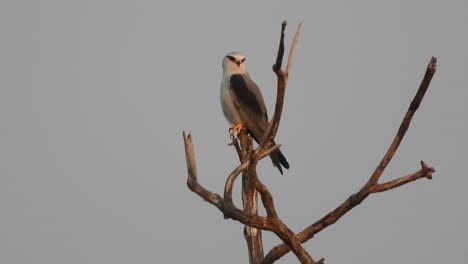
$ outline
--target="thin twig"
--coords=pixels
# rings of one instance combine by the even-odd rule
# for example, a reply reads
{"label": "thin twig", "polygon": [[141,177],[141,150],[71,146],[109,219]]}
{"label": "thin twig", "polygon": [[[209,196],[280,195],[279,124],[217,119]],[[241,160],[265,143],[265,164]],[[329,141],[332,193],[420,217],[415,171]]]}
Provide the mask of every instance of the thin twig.
{"label": "thin twig", "polygon": [[278,52],[275,64],[273,66],[273,71],[275,72],[280,69],[281,69],[284,52],[284,34],[287,23],[286,19],[285,21],[283,21],[281,28],[281,32],[279,45]]}
{"label": "thin twig", "polygon": [[292,43],[290,50],[287,66],[285,71],[285,75],[286,83],[287,83],[289,76],[289,74],[291,67],[295,51],[295,48],[297,44],[299,36],[301,32],[302,26],[302,22],[300,22],[297,28],[297,30]]}
{"label": "thin twig", "polygon": [[435,57],[432,57],[427,67],[426,72],[418,90],[409,107],[393,141],[382,160],[381,161],[374,171],[368,183],[365,187],[367,187],[370,185],[376,184],[387,166],[390,162],[399,146],[409,127],[410,123],[422,100],[428,88],[432,78],[436,70],[436,66],[437,60]]}
{"label": "thin twig", "polygon": [[232,142],[227,145],[231,145],[234,146],[238,155],[240,161],[242,164],[242,151],[240,147],[239,142],[237,139],[238,138],[232,137]]}
{"label": "thin twig", "polygon": [[[284,33],[287,22],[285,20],[282,25],[280,43],[277,55],[276,63],[274,64],[273,69],[277,76],[277,95],[274,114],[266,132],[265,133],[257,150],[260,150],[264,148],[268,148],[272,145],[278,129],[280,123],[284,102],[284,97],[286,88],[287,80],[285,73],[281,68],[283,58],[284,54]],[[294,55],[296,45],[297,45],[299,35],[302,27],[299,25],[293,42],[291,46],[288,62],[288,72],[291,66]]]}
{"label": "thin twig", "polygon": [[432,179],[432,175],[435,171],[432,167],[428,167],[422,160],[421,162],[421,166],[422,166],[421,170],[411,174],[380,184],[376,184],[370,187],[369,190],[370,193],[375,193],[387,191],[398,187],[413,181],[415,181],[422,178]]}

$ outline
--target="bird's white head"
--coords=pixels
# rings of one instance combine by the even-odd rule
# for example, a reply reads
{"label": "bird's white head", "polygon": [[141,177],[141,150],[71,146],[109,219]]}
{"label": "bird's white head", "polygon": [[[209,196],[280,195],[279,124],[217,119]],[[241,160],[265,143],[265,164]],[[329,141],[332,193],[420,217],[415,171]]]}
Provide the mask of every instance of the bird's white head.
{"label": "bird's white head", "polygon": [[246,58],[242,53],[238,52],[232,52],[228,54],[223,58],[222,65],[223,71],[226,73],[234,74],[235,73],[241,73],[246,72],[245,62]]}

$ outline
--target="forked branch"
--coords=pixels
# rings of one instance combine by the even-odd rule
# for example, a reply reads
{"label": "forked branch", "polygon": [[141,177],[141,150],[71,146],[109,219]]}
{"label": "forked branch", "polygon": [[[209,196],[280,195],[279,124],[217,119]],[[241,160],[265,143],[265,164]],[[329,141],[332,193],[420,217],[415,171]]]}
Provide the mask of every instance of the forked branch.
{"label": "forked branch", "polygon": [[[406,133],[414,114],[417,110],[428,88],[432,78],[435,73],[437,61],[435,57],[432,57],[428,65],[422,82],[403,119],[396,135],[388,150],[368,181],[364,185],[357,193],[353,194],[340,205],[332,211],[316,222],[305,229],[297,235],[298,240],[302,243],[306,242],[316,234],[337,221],[345,214],[353,208],[358,205],[372,193],[383,192],[422,178],[432,179],[432,173],[436,171],[421,161],[422,168],[416,172],[382,184],[377,183],[385,169],[393,157]],[[280,258],[290,250],[287,244],[282,244],[274,247],[265,257],[263,261],[264,264],[272,263]]]}
{"label": "forked branch", "polygon": [[191,134],[186,135],[183,131],[183,136],[185,148],[188,174],[187,181],[187,185],[190,190],[197,194],[205,200],[218,208],[223,214],[225,218],[230,218],[238,221],[246,225],[265,230],[272,230],[275,228],[267,218],[252,214],[246,213],[236,207],[231,203],[226,203],[225,200],[232,201],[232,197],[228,197],[227,199],[223,199],[220,195],[212,192],[208,190],[198,183],[196,165]]}

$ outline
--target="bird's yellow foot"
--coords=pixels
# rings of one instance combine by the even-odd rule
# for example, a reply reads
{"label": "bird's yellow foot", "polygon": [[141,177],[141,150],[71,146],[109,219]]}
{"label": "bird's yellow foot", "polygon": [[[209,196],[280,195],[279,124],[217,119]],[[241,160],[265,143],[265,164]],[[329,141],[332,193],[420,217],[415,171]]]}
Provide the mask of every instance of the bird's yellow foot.
{"label": "bird's yellow foot", "polygon": [[247,132],[247,130],[245,126],[241,123],[240,123],[233,125],[229,130],[229,131],[232,137],[233,136],[236,134],[239,135],[241,131],[246,132]]}

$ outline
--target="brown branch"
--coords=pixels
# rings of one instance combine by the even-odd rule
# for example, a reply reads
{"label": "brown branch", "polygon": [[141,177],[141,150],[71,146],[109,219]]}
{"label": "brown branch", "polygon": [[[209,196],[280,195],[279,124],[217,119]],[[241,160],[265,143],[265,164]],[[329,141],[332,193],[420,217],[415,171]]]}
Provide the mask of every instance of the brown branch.
{"label": "brown branch", "polygon": [[436,66],[437,60],[435,57],[432,57],[427,67],[426,72],[418,90],[408,109],[406,114],[391,145],[390,146],[385,155],[375,170],[366,186],[376,184],[381,176],[383,172],[393,157],[409,127],[410,123],[422,100],[428,88],[432,78],[436,70]]}
{"label": "brown branch", "polygon": [[[432,179],[432,174],[435,170],[429,167],[423,162],[421,162],[422,169],[412,174],[381,184],[377,183],[382,174],[394,155],[398,148],[409,126],[413,116],[420,104],[436,70],[436,65],[437,61],[435,57],[432,57],[426,71],[420,86],[413,100],[412,101],[406,114],[393,141],[382,160],[366,183],[357,193],[353,194],[340,205],[315,223],[305,229],[297,235],[297,239],[302,243],[309,240],[317,233],[329,226],[333,224],[354,207],[358,205],[372,193],[380,192],[392,189],[424,177],[428,179]],[[262,263],[267,264],[272,263],[280,258],[285,254],[291,250],[289,246],[284,243],[274,247],[265,257]]]}
{"label": "brown branch", "polygon": [[300,241],[298,241],[295,234],[278,218],[276,219],[275,220],[276,224],[274,224],[278,227],[278,231],[275,232],[276,236],[277,234],[293,252],[298,258],[301,263],[306,263],[311,264],[322,263],[322,260],[318,262],[315,262],[307,251],[305,250]]}
{"label": "brown branch", "polygon": [[184,143],[185,147],[186,159],[188,176],[187,181],[187,185],[191,191],[196,193],[205,200],[210,203],[216,206],[219,210],[223,211],[224,207],[224,202],[220,195],[211,192],[206,189],[198,183],[197,178],[197,174],[196,165],[193,146],[192,142],[192,138],[190,133],[186,136],[185,132],[183,132]]}
{"label": "brown branch", "polygon": [[[276,62],[272,67],[277,76],[277,95],[274,114],[266,132],[261,140],[260,146],[256,151],[260,151],[271,146],[276,135],[279,125],[281,119],[284,102],[284,97],[286,88],[287,80],[287,76],[281,68],[284,54],[284,33],[287,23],[285,20],[282,24],[280,42],[278,50]],[[291,66],[295,50],[298,40],[302,26],[299,23],[293,42],[291,46],[287,67],[287,73],[288,75]]]}
{"label": "brown branch", "polygon": [[[262,234],[261,229],[259,229],[245,225],[244,228],[244,237],[248,246],[249,264],[259,264],[264,257]],[[250,185],[249,180],[249,172],[244,169],[242,177],[242,195],[243,211],[249,213],[253,214],[258,215],[258,192],[254,187]],[[252,138],[247,135],[243,130],[239,135],[242,147],[240,152],[241,160],[245,163],[250,164],[248,154],[250,154],[253,146]]]}
{"label": "brown branch", "polygon": [[[296,240],[296,235],[279,219],[274,205],[273,198],[268,189],[258,178],[256,171],[256,165],[258,161],[279,147],[275,146],[271,147],[277,132],[281,118],[284,101],[284,96],[286,88],[287,78],[281,67],[284,54],[284,33],[287,23],[284,21],[281,28],[281,35],[276,62],[273,66],[273,70],[277,76],[277,96],[274,115],[268,128],[258,147],[251,156],[249,168],[247,173],[250,180],[249,183],[260,193],[263,204],[267,213],[267,218],[271,220],[277,228],[273,230],[292,250],[299,259],[301,263],[316,263],[302,246],[300,242]],[[291,48],[288,61],[287,72],[289,72],[291,66],[296,44],[301,30],[301,25],[299,25],[293,42]]]}
{"label": "brown branch", "polygon": [[421,161],[421,170],[411,174],[380,184],[376,184],[370,187],[368,190],[371,193],[376,193],[385,191],[393,189],[413,181],[415,181],[422,178],[432,179],[432,175],[435,171],[432,167],[428,167],[424,162],[425,161]]}
{"label": "brown branch", "polygon": [[273,66],[273,71],[276,72],[276,71],[281,69],[283,57],[284,55],[284,34],[287,23],[286,19],[285,21],[283,21],[281,28],[281,32],[279,45],[278,52],[275,64]]}
{"label": "brown branch", "polygon": [[265,217],[261,217],[250,213],[244,212],[235,207],[225,207],[222,211],[224,215],[225,218],[230,218],[238,221],[245,225],[256,228],[261,229],[272,231],[275,230],[275,226]]}
{"label": "brown branch", "polygon": [[[232,187],[235,180],[241,171],[248,169],[243,176],[247,179],[247,184],[243,184],[243,188],[249,192],[254,188],[253,196],[256,201],[256,194],[260,192],[263,204],[267,212],[267,218],[271,223],[272,228],[270,230],[279,236],[293,251],[297,256],[301,263],[322,263],[323,259],[318,262],[314,262],[313,260],[297,239],[295,234],[278,218],[274,205],[272,196],[268,189],[258,178],[256,171],[256,166],[257,162],[267,156],[282,145],[276,145],[259,153],[258,156],[250,154],[251,160],[244,161],[246,153],[243,148],[249,148],[251,144],[247,144],[247,134],[241,133],[239,136],[241,140],[243,147],[239,147],[238,141],[235,138],[231,144],[234,145],[239,155],[240,160],[244,162],[231,173],[226,182],[225,189],[225,198],[226,204],[232,204]],[[260,230],[246,226],[244,230],[244,235],[246,238],[249,249],[249,258],[252,263],[259,263],[263,258],[263,248],[259,248],[262,244],[258,236],[262,234],[254,232],[260,232]],[[254,206],[255,209],[249,208],[244,204],[244,212],[248,212],[257,214],[257,207]],[[257,249],[259,254],[251,254]],[[261,253],[262,259],[256,258]],[[247,194],[243,191],[243,199]]]}
{"label": "brown branch", "polygon": [[187,185],[189,189],[204,199],[218,208],[226,218],[230,218],[238,221],[246,225],[257,228],[272,231],[276,228],[269,219],[253,214],[242,211],[232,205],[227,204],[223,198],[218,194],[209,191],[198,183],[197,176],[196,165],[191,134],[186,135],[183,131],[183,135],[186,157],[188,178],[187,179]]}
{"label": "brown branch", "polygon": [[268,189],[258,178],[256,171],[256,166],[257,162],[256,160],[252,158],[250,162],[251,166],[250,165],[248,173],[249,175],[249,185],[253,186],[260,194],[261,195],[262,203],[264,206],[267,213],[267,217],[270,218],[278,218],[278,217],[274,204],[272,196]]}
{"label": "brown branch", "polygon": [[[268,189],[258,178],[256,171],[256,165],[258,161],[273,151],[280,147],[279,145],[271,147],[277,132],[281,118],[287,81],[287,77],[281,67],[284,54],[284,32],[287,23],[284,21],[281,28],[281,35],[276,62],[273,66],[273,70],[277,76],[277,96],[274,115],[267,130],[258,147],[250,157],[250,163],[248,171],[249,183],[260,193],[263,204],[267,213],[267,218],[271,220],[276,228],[273,232],[279,236],[289,247],[299,259],[301,263],[316,263],[303,247],[300,242],[296,239],[296,235],[279,219],[274,205],[273,198]],[[295,49],[301,29],[300,23],[294,38],[288,60],[287,73],[289,73]]]}
{"label": "brown branch", "polygon": [[271,221],[273,226],[275,227],[273,231],[277,236],[281,238],[284,242],[293,252],[297,256],[301,263],[308,263],[312,264],[316,263],[308,253],[297,239],[296,234],[289,229],[281,220],[278,216],[274,205],[273,198],[267,187],[259,180],[256,171],[256,164],[257,160],[254,159],[252,155],[248,172],[249,178],[249,185],[254,187],[261,195],[262,203],[264,206],[267,213],[267,218]]}
{"label": "brown branch", "polygon": [[226,181],[224,193],[224,200],[226,204],[233,205],[232,194],[232,189],[235,181],[238,175],[245,170],[249,166],[249,162],[247,161],[238,166],[229,176]]}
{"label": "brown branch", "polygon": [[238,138],[232,137],[232,142],[227,145],[231,145],[234,146],[238,155],[240,162],[243,163],[242,160],[243,160],[243,156],[241,148],[239,143],[237,139]]}
{"label": "brown branch", "polygon": [[267,187],[259,180],[256,171],[256,165],[257,161],[252,154],[252,156],[248,172],[249,178],[249,185],[254,187],[261,195],[262,203],[264,206],[267,213],[267,217],[272,223],[275,228],[272,230],[277,236],[281,238],[288,247],[288,248],[292,249],[293,253],[297,256],[301,263],[322,263],[320,262],[315,262],[305,249],[302,246],[300,241],[296,239],[296,234],[291,231],[281,220],[278,216],[274,205],[273,198]]}
{"label": "brown branch", "polygon": [[291,68],[292,62],[294,56],[295,50],[295,48],[297,44],[299,36],[301,32],[302,26],[302,21],[298,26],[291,46],[289,56],[288,61],[285,72],[285,75],[286,83],[289,77],[289,73]]}
{"label": "brown branch", "polygon": [[[254,264],[261,263],[264,257],[262,234],[262,230],[246,225],[244,227],[244,237],[247,243],[249,256],[249,263]],[[258,192],[253,187],[249,185],[247,179],[243,179],[242,184],[242,196],[244,212],[248,212],[253,214],[258,215]],[[244,173],[246,176],[248,174]]]}

